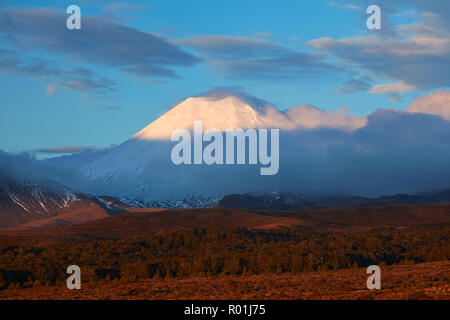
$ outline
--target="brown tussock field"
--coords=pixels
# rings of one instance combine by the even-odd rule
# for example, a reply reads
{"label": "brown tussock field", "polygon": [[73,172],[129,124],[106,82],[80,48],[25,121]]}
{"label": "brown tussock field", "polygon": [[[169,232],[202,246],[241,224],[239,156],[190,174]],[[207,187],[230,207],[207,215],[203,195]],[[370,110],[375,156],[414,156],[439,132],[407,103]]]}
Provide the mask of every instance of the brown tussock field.
{"label": "brown tussock field", "polygon": [[[78,224],[53,226],[29,230],[0,231],[0,299],[20,300],[25,299],[222,299],[284,299],[288,300],[307,299],[450,299],[450,245],[450,203],[430,203],[425,204],[343,209],[328,209],[297,211],[226,209],[217,208],[172,210],[127,208],[127,212]],[[82,269],[82,290],[68,290],[65,283],[67,266],[79,262]],[[379,264],[381,268],[382,290],[368,290],[366,269],[369,264]]]}
{"label": "brown tussock field", "polygon": [[0,291],[0,299],[23,300],[59,300],[99,299],[126,300],[205,300],[209,299],[222,300],[240,299],[259,300],[269,299],[274,300],[353,300],[357,299],[396,300],[450,299],[450,261],[411,265],[381,266],[382,278],[382,290],[368,290],[366,286],[367,275],[365,268],[351,269],[323,272],[313,272],[301,274],[282,274],[247,276],[230,276],[210,278],[177,279],[161,280],[149,280],[126,283],[117,282],[89,283],[82,285],[82,290],[70,290],[63,284],[57,286],[21,289],[11,289]]}

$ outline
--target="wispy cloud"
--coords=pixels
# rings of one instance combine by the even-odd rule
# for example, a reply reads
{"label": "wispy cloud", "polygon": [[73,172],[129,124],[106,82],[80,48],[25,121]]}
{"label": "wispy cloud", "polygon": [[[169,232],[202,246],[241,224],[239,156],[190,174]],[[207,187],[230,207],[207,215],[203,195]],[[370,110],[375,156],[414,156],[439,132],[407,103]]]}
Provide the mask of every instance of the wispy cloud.
{"label": "wispy cloud", "polygon": [[401,32],[399,38],[386,38],[376,35],[360,37],[337,39],[325,38],[317,39],[309,42],[310,46],[317,50],[328,53],[346,63],[369,72],[375,77],[379,76],[396,81],[396,85],[385,85],[374,87],[370,92],[375,93],[388,93],[386,94],[405,92],[418,89],[430,89],[446,87],[450,86],[450,39],[446,36],[438,36],[441,32],[430,26],[424,25],[433,29],[433,34],[415,34],[411,36],[413,29],[409,27],[407,35],[405,28],[398,28]]}
{"label": "wispy cloud", "polygon": [[362,77],[364,78],[356,79],[351,79],[343,82],[341,87],[334,89],[334,92],[341,93],[352,93],[362,91],[366,91],[370,88],[370,84],[373,80],[368,77]]}
{"label": "wispy cloud", "polygon": [[19,52],[11,50],[4,50],[0,49],[0,68],[1,72],[24,74],[41,79],[52,84],[47,87],[47,94],[52,94],[57,90],[56,85],[62,88],[71,90],[97,92],[105,92],[114,90],[115,82],[103,77],[88,69],[80,67],[76,67],[69,69],[65,69],[57,67],[50,61],[42,59],[32,59],[28,61],[20,57]]}
{"label": "wispy cloud", "polygon": [[275,79],[284,81],[294,79],[305,79],[314,77],[319,75],[325,77],[327,73],[333,72],[333,73],[345,71],[338,67],[326,62],[324,56],[314,53],[300,52],[269,41],[264,39],[257,39],[241,36],[194,36],[188,38],[173,40],[173,43],[196,50],[201,56],[206,61],[213,67],[215,71],[226,76],[244,79],[251,79],[268,80]]}
{"label": "wispy cloud", "polygon": [[88,150],[94,149],[98,149],[98,147],[92,146],[60,146],[62,147],[44,148],[33,150],[37,153],[50,154],[68,154],[79,153]]}
{"label": "wispy cloud", "polygon": [[362,11],[363,9],[362,7],[354,4],[348,3],[342,3],[332,2],[328,2],[328,5],[339,8],[345,9],[358,11]]}
{"label": "wispy cloud", "polygon": [[144,77],[153,76],[175,78],[178,74],[172,69],[176,67],[187,67],[197,63],[199,59],[176,46],[154,35],[99,18],[84,16],[82,29],[73,31],[61,27],[61,21],[65,21],[65,16],[48,9],[0,9],[0,34],[10,40],[10,44],[25,49],[41,49],[50,54],[63,55],[81,61],[107,67],[112,67],[124,72]]}
{"label": "wispy cloud", "polygon": [[399,94],[411,91],[415,91],[420,89],[414,85],[410,85],[402,81],[398,81],[400,82],[385,84],[379,84],[372,87],[369,91],[370,93],[377,94],[385,94],[389,95],[391,100],[394,101],[401,101]]}

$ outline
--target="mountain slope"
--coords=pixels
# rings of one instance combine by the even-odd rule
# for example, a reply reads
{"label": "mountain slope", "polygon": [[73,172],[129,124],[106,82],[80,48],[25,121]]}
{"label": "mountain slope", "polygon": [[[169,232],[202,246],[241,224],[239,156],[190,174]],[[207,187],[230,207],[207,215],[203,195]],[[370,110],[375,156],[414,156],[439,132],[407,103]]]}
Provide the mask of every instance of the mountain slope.
{"label": "mountain slope", "polygon": [[19,180],[4,176],[0,176],[0,228],[10,228],[20,226],[23,228],[36,228],[46,226],[86,222],[95,219],[103,218],[113,214],[123,212],[124,210],[114,205],[109,205],[106,201],[99,197],[95,197],[73,191],[66,187],[55,182],[47,180]]}

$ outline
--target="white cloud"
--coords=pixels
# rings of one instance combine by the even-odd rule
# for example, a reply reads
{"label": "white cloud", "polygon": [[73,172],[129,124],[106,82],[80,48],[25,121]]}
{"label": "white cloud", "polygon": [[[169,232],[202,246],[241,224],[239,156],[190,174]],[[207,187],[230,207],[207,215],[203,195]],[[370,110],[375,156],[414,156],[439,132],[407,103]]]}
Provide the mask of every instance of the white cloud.
{"label": "white cloud", "polygon": [[412,102],[408,109],[409,112],[414,113],[423,113],[427,114],[438,115],[447,120],[450,120],[450,90],[440,90],[416,99]]}
{"label": "white cloud", "polygon": [[308,43],[311,48],[330,54],[349,68],[361,69],[364,73],[376,79],[381,77],[390,80],[391,84],[382,84],[373,87],[369,92],[377,94],[388,94],[391,98],[400,99],[399,94],[414,90],[437,89],[450,86],[450,47],[449,28],[443,13],[423,12],[420,16],[420,22],[394,26],[394,34],[374,33],[366,36],[352,37],[337,39],[326,37],[313,40]]}
{"label": "white cloud", "polygon": [[387,84],[382,84],[376,85],[371,88],[369,92],[371,93],[378,94],[396,94],[403,93],[411,91],[418,90],[417,86],[411,85],[410,85],[402,81],[399,82]]}
{"label": "white cloud", "polygon": [[294,123],[296,127],[307,128],[325,127],[332,128],[337,128],[343,130],[355,130],[365,126],[367,123],[367,117],[350,116],[346,107],[341,107],[338,111],[332,112],[322,110],[310,105],[297,106],[286,111],[286,114],[290,121]]}

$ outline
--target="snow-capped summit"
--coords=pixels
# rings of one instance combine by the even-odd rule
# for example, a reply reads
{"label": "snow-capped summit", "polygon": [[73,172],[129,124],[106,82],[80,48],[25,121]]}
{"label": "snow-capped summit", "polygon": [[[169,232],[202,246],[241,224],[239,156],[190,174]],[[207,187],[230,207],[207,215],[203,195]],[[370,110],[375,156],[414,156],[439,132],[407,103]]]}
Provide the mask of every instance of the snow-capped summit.
{"label": "snow-capped summit", "polygon": [[269,104],[262,106],[253,106],[239,97],[235,96],[221,97],[223,98],[207,97],[192,97],[185,100],[171,109],[138,133],[132,137],[144,140],[169,140],[174,130],[182,128],[185,129],[191,129],[195,121],[203,121],[203,130],[214,129],[222,131],[239,128],[245,129],[250,128],[286,128],[292,126],[290,122],[284,115],[284,114]]}
{"label": "snow-capped summit", "polygon": [[192,129],[194,121],[203,121],[203,130],[214,129],[222,131],[240,128],[244,129],[253,128],[257,129],[264,128],[277,128],[283,130],[291,130],[303,128],[326,127],[337,128],[345,130],[354,130],[364,126],[367,122],[366,117],[360,117],[349,115],[346,109],[342,108],[335,112],[328,112],[309,105],[298,106],[283,112],[266,102],[255,98],[247,98],[243,95],[230,93],[225,95],[213,96],[190,97],[177,105],[132,137],[136,139],[147,140],[170,140],[172,133],[177,129]]}

